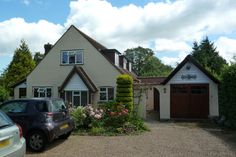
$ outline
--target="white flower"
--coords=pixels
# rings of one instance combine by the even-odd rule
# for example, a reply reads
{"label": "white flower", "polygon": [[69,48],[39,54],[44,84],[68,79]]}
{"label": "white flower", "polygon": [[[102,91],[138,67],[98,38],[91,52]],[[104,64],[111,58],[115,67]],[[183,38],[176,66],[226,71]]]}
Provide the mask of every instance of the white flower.
{"label": "white flower", "polygon": [[95,112],[91,111],[90,114],[90,116],[94,116],[95,114]]}
{"label": "white flower", "polygon": [[97,114],[96,115],[95,113],[94,118],[99,119],[101,118],[101,115]]}

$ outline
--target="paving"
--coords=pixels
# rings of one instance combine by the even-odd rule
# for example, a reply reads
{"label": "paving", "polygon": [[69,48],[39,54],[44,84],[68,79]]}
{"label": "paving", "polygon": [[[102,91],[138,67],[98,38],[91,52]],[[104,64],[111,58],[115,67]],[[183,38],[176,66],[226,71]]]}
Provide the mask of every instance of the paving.
{"label": "paving", "polygon": [[46,157],[50,156],[55,157],[160,157],[224,157],[236,157],[236,132],[232,131],[224,131],[216,127],[213,127],[194,122],[159,122],[152,120],[154,121],[148,121],[147,124],[151,130],[150,132],[146,132],[139,135],[125,136],[115,136],[111,137],[101,136],[71,136],[66,140],[57,140],[50,144],[43,153],[34,153],[27,151],[26,157]]}

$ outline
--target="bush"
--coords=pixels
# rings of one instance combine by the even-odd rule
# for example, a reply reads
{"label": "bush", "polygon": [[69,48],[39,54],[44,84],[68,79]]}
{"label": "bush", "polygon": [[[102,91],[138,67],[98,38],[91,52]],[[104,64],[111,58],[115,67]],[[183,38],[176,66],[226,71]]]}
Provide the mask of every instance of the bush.
{"label": "bush", "polygon": [[236,89],[236,64],[233,64],[224,70],[222,76],[222,83],[220,87],[220,115],[225,117],[225,125],[226,123],[228,127],[236,128],[236,95],[235,97]]}
{"label": "bush", "polygon": [[133,80],[131,76],[127,75],[121,75],[117,77],[117,84],[116,101],[119,103],[124,103],[125,107],[130,111],[134,110],[133,109]]}
{"label": "bush", "polygon": [[6,88],[5,88],[2,86],[0,86],[0,102],[3,102],[9,98],[9,93]]}
{"label": "bush", "polygon": [[83,126],[84,126],[84,121],[86,118],[87,117],[85,113],[85,109],[84,108],[79,106],[80,107],[78,107],[73,111],[71,112],[71,116],[73,119],[75,123],[75,128],[78,129]]}

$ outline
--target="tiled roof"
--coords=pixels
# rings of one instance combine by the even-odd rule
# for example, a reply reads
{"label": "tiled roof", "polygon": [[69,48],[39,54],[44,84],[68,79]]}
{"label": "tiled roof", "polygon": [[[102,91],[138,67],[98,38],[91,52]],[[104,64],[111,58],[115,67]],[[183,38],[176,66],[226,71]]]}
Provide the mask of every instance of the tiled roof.
{"label": "tiled roof", "polygon": [[147,76],[149,77],[138,77],[138,78],[141,82],[143,84],[160,85],[166,78],[167,77],[153,77]]}

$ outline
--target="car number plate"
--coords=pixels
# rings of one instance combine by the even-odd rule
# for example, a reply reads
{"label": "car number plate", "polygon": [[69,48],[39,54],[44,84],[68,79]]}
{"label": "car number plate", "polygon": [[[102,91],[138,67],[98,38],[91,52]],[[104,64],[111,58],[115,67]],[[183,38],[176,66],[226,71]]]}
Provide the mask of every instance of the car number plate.
{"label": "car number plate", "polygon": [[69,125],[67,124],[63,124],[65,125],[60,126],[60,129],[64,129],[69,127]]}
{"label": "car number plate", "polygon": [[10,145],[10,139],[6,139],[1,141],[0,142],[0,148],[2,148],[6,147]]}

